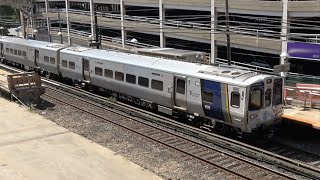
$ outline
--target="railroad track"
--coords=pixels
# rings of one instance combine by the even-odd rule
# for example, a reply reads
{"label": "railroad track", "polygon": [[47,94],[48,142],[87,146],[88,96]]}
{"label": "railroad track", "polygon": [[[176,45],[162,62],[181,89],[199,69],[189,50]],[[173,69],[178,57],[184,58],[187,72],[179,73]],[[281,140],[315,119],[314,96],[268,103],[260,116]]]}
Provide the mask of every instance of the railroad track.
{"label": "railroad track", "polygon": [[299,149],[290,145],[287,144],[281,140],[279,140],[275,139],[268,143],[264,143],[263,145],[259,145],[259,147],[273,153],[292,159],[298,160],[299,161],[304,162],[315,168],[316,168],[320,169],[320,156],[317,154],[312,153],[304,150],[303,149]]}
{"label": "railroad track", "polygon": [[[109,107],[109,110],[114,110],[119,111],[128,116],[132,119],[132,116],[151,122],[159,124],[164,127],[198,138],[213,144],[232,151],[239,153],[243,155],[281,168],[293,173],[309,178],[314,179],[318,179],[320,176],[320,170],[303,162],[294,160],[256,147],[251,146],[247,144],[214,134],[186,125],[165,117],[125,104],[118,102],[113,102],[108,99],[77,88],[72,87],[44,78],[43,77],[43,82],[49,86],[53,86],[58,89],[63,89],[64,92],[69,92],[77,96],[78,98],[81,97],[94,102],[105,108]],[[205,155],[208,153],[202,152],[195,152],[193,153],[195,157],[202,155],[202,160],[209,161]],[[223,167],[229,169],[230,167],[237,166],[228,163],[230,160],[222,158],[220,161],[225,162],[227,166]],[[4,68],[13,71],[18,71],[12,67],[5,66],[0,64]],[[179,148],[180,143],[176,142],[179,144],[172,144],[172,148]],[[289,177],[284,175],[285,178],[291,178]],[[143,132],[144,134],[149,132]],[[197,147],[193,151],[196,151]],[[276,174],[278,172],[272,172]],[[22,72],[20,70],[17,72]],[[200,154],[205,153],[204,155]],[[106,113],[102,114],[105,115]]]}
{"label": "railroad track", "polygon": [[98,103],[92,102],[66,92],[52,88],[48,88],[44,96],[48,98],[68,105],[78,110],[82,111],[95,117],[123,128],[169,148],[201,161],[212,166],[214,172],[223,178],[232,179],[292,179],[290,176],[284,174],[263,166],[241,158],[231,154],[192,140],[145,122],[131,116],[122,112],[119,112],[113,109],[107,108]]}

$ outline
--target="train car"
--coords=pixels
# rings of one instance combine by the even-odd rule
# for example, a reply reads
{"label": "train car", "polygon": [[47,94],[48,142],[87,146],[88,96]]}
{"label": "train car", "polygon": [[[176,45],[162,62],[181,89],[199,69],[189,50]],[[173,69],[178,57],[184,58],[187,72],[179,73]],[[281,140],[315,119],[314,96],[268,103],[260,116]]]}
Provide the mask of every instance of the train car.
{"label": "train car", "polygon": [[239,133],[243,132],[250,133],[256,129],[263,128],[268,125],[272,125],[278,122],[283,112],[282,95],[282,78],[270,75],[258,75],[257,73],[246,70],[242,70],[236,67],[208,66],[164,59],[109,51],[93,49],[72,47],[61,51],[61,57],[65,57],[76,64],[76,73],[78,77],[83,79],[93,85],[117,93],[118,98],[154,109],[158,111],[172,116],[188,118],[192,121],[198,121],[204,126],[212,128],[218,123],[224,124],[235,129]]}
{"label": "train car", "polygon": [[61,63],[60,68],[60,72],[62,76],[79,82],[84,81],[88,83],[90,83],[90,62],[83,53],[90,51],[94,51],[92,49],[83,47],[69,47],[62,50],[61,49],[60,55]]}
{"label": "train car", "polygon": [[35,57],[36,61],[35,62],[38,68],[45,71],[50,73],[51,76],[56,76],[56,75],[60,76],[60,50],[66,47],[65,46],[60,44],[59,44],[44,42],[35,41],[39,43],[31,43],[30,46],[35,52]]}
{"label": "train car", "polygon": [[11,62],[23,65],[33,69],[41,69],[54,74],[58,75],[59,73],[60,55],[59,51],[65,47],[64,45],[46,42],[32,40],[28,40],[17,38],[2,36],[0,39],[2,50],[2,57],[7,60]]}
{"label": "train car", "polygon": [[29,47],[29,45],[30,41],[27,41],[23,39],[1,36],[0,40],[1,56],[4,59],[11,62],[11,63],[28,66],[32,68],[36,68],[34,56],[35,57],[34,51]]}
{"label": "train car", "polygon": [[[218,125],[238,133],[239,134],[245,133],[249,134],[255,131],[271,127],[279,123],[283,112],[283,79],[279,76],[259,74],[233,66],[213,66],[190,63],[111,51],[93,49],[81,47],[64,47],[56,46],[53,48],[48,44],[39,48],[40,58],[51,55],[61,60],[61,64],[57,60],[57,65],[52,66],[40,66],[45,70],[59,74],[64,77],[85,83],[106,93],[112,94],[118,98],[174,117],[186,119],[191,121],[203,128],[212,129]],[[30,43],[28,48],[36,48]]]}

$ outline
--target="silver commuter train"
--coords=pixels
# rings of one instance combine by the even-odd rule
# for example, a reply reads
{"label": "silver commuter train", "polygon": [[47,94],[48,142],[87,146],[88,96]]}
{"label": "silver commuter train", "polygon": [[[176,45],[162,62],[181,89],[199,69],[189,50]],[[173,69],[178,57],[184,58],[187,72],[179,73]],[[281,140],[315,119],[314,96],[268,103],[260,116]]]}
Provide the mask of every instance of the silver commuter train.
{"label": "silver commuter train", "polygon": [[240,134],[268,128],[279,123],[283,112],[283,79],[277,76],[258,74],[254,72],[233,67],[210,66],[131,54],[80,47],[69,47],[59,44],[8,37],[0,37],[1,55],[4,59],[22,67],[45,71],[58,76],[89,84],[117,97],[117,98],[173,116],[193,121],[203,128],[211,129],[217,125],[221,125]]}

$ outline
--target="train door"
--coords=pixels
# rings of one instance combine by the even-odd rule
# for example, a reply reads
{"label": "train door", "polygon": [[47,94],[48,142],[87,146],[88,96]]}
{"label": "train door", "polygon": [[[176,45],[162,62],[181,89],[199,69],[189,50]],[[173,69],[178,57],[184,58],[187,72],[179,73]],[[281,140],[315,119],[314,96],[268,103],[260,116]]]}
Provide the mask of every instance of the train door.
{"label": "train door", "polygon": [[35,49],[34,55],[35,53],[34,60],[35,65],[37,68],[38,64],[37,66],[39,59],[39,50],[37,49]]}
{"label": "train door", "polygon": [[187,100],[186,89],[187,85],[185,77],[181,77],[175,76],[175,87],[174,94],[175,106],[184,110],[187,110],[187,103],[186,98]]}
{"label": "train door", "polygon": [[88,58],[82,58],[83,72],[83,77],[85,81],[89,81],[91,80],[90,73],[90,63]]}

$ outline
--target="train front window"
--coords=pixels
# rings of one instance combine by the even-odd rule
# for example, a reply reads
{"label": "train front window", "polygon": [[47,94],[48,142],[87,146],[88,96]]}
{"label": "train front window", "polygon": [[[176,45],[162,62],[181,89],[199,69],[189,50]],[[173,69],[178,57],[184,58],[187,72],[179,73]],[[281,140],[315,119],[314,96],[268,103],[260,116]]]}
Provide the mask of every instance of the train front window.
{"label": "train front window", "polygon": [[283,82],[282,79],[275,79],[274,81],[273,96],[273,104],[276,105],[282,104],[283,100],[282,95]]}
{"label": "train front window", "polygon": [[272,89],[268,88],[265,93],[265,107],[269,107],[271,104],[271,90]]}
{"label": "train front window", "polygon": [[262,90],[258,88],[253,88],[250,90],[249,103],[249,111],[252,111],[261,109],[262,105]]}

